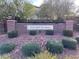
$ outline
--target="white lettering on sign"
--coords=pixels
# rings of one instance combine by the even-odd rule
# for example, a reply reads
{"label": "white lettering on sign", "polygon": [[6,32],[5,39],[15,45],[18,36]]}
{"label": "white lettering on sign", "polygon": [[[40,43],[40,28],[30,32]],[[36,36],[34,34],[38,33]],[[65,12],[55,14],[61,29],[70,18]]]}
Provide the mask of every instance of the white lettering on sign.
{"label": "white lettering on sign", "polygon": [[53,25],[27,25],[27,30],[53,30]]}

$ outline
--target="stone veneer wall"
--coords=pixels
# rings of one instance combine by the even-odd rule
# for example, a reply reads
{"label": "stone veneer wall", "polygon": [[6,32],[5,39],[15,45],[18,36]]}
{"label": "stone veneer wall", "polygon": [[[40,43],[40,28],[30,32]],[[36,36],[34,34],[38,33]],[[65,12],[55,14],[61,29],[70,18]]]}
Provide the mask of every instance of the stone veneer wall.
{"label": "stone veneer wall", "polygon": [[[41,23],[40,25],[44,24],[42,25],[48,25],[48,24],[53,26],[54,28],[54,33],[57,34],[62,34],[63,30],[65,30],[65,23],[57,23],[59,24],[51,23]],[[16,25],[16,29],[19,33],[20,34],[26,34],[28,32],[27,29],[27,25],[30,23],[18,23]],[[33,23],[31,23],[29,24],[36,25]],[[37,22],[36,26],[38,24]]]}
{"label": "stone veneer wall", "polygon": [[[8,32],[10,32],[16,30],[17,30],[19,34],[26,34],[27,32],[27,26],[26,28],[27,24],[31,24],[32,24],[32,25],[36,23],[16,23],[16,21],[14,20],[7,20],[7,28]],[[40,26],[42,24],[46,24],[44,25],[49,24],[54,26],[54,34],[62,34],[63,30],[66,30],[64,29],[68,30],[72,30],[73,32],[73,24],[74,24],[73,20],[67,20],[66,23],[56,23],[58,24],[54,23],[40,23]],[[37,24],[38,24],[38,23],[37,22]]]}
{"label": "stone veneer wall", "polygon": [[14,20],[7,20],[7,32],[15,31],[16,30],[15,26],[16,28],[16,21]]}
{"label": "stone veneer wall", "polygon": [[16,30],[17,30],[19,34],[23,34],[27,33],[27,27],[24,25],[28,25],[25,23],[17,23],[16,26]]}
{"label": "stone veneer wall", "polygon": [[66,30],[72,30],[73,32],[74,21],[72,20],[67,20],[66,23]]}
{"label": "stone veneer wall", "polygon": [[1,21],[0,23],[0,34],[3,34],[4,32],[4,25]]}

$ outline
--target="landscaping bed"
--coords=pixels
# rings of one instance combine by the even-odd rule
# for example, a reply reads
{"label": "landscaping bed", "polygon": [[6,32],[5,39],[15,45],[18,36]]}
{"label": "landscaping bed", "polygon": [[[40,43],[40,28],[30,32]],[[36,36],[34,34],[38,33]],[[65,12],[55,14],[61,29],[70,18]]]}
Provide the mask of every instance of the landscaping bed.
{"label": "landscaping bed", "polygon": [[[0,41],[1,44],[7,44],[5,43],[15,44],[15,48],[10,52],[8,54],[4,54],[2,55],[5,59],[5,57],[11,59],[23,59],[28,58],[24,56],[21,49],[23,49],[21,48],[29,43],[30,43],[34,42],[33,43],[37,42],[40,46],[41,51],[39,52],[41,53],[36,54],[33,52],[35,55],[34,54],[35,58],[33,59],[37,58],[37,56],[42,54],[46,55],[45,53],[47,53],[47,57],[49,54],[50,56],[50,57],[58,59],[66,59],[71,58],[72,55],[74,59],[76,56],[76,59],[78,59],[79,55],[78,57],[79,53],[79,48],[78,43],[76,48],[75,46],[76,50],[75,50],[64,48],[65,47],[61,45],[62,43],[62,41],[64,37],[63,35],[53,35],[51,36],[47,35],[49,36],[45,35],[47,36],[42,35],[38,35],[32,36],[28,35],[28,36],[24,34],[24,35],[19,36],[14,38],[8,38],[8,36],[6,35],[0,36],[1,40]],[[55,44],[51,46],[54,47],[51,49],[55,48],[53,49],[58,49],[58,50],[54,50],[55,54],[54,52],[52,56],[51,54],[52,53],[47,51],[50,51],[46,49],[45,46],[48,40],[50,40],[59,41],[60,45],[56,42],[56,44],[54,41]],[[32,48],[28,48],[28,49],[32,49],[32,51],[36,51],[38,48],[36,48],[36,50]],[[61,51],[63,52],[59,53],[59,50]],[[70,38],[72,37],[67,37]],[[34,44],[33,46],[35,47]],[[56,48],[59,47],[61,48]],[[51,43],[53,44],[53,42]],[[30,58],[32,58],[31,56]],[[61,49],[62,48],[64,49]],[[48,52],[45,52],[46,51]],[[67,57],[69,58],[66,58]]]}

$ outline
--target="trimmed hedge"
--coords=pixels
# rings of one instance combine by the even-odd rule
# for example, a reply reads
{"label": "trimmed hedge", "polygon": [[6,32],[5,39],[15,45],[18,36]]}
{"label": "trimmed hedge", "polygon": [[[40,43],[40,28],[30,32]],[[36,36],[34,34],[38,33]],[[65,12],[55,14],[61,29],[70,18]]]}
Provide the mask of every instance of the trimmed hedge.
{"label": "trimmed hedge", "polygon": [[31,44],[27,44],[22,47],[22,49],[21,49],[24,56],[30,56],[28,57],[32,56],[36,56],[34,55],[40,53],[41,50],[39,45],[34,43],[29,43]]}
{"label": "trimmed hedge", "polygon": [[79,43],[79,37],[76,37],[77,42]]}
{"label": "trimmed hedge", "polygon": [[46,30],[46,33],[44,34],[49,35],[53,35],[54,33],[54,31],[52,30]]}
{"label": "trimmed hedge", "polygon": [[65,23],[64,19],[59,18],[55,20],[51,19],[31,19],[26,22],[29,23]]}
{"label": "trimmed hedge", "polygon": [[37,33],[37,31],[31,30],[30,32],[29,30],[29,35],[36,35]]}
{"label": "trimmed hedge", "polygon": [[61,42],[57,41],[48,41],[46,45],[46,48],[49,52],[59,54],[63,52],[63,46]]}
{"label": "trimmed hedge", "polygon": [[77,40],[73,39],[63,39],[62,41],[64,48],[72,49],[76,49],[77,44]]}
{"label": "trimmed hedge", "polygon": [[0,46],[0,54],[4,54],[9,53],[13,50],[14,50],[15,46],[15,44],[4,44]]}
{"label": "trimmed hedge", "polygon": [[11,31],[13,32],[9,32],[8,35],[9,38],[14,38],[18,36],[18,32],[16,31]]}
{"label": "trimmed hedge", "polygon": [[74,29],[75,31],[79,31],[79,25],[78,24],[74,24]]}
{"label": "trimmed hedge", "polygon": [[63,33],[63,35],[69,37],[73,37],[73,31],[69,30],[64,30]]}

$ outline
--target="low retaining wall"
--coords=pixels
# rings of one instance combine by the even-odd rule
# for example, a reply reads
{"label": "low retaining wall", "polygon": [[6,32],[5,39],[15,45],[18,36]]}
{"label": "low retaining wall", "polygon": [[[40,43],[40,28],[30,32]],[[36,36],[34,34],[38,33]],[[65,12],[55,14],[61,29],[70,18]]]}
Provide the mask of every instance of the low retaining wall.
{"label": "low retaining wall", "polygon": [[16,30],[17,30],[19,34],[23,34],[27,33],[27,28],[24,26],[28,24],[24,23],[16,23]]}
{"label": "low retaining wall", "polygon": [[[63,30],[67,29],[66,28],[65,23],[57,23],[59,24],[51,23],[42,23],[38,25],[52,25],[54,29],[53,29],[55,34],[62,34]],[[18,34],[23,34],[27,33],[27,26],[28,24],[31,25],[37,25],[39,23],[36,24],[32,23],[17,23],[16,26],[16,30],[20,33]]]}
{"label": "low retaining wall", "polygon": [[73,24],[74,24],[73,20],[68,20],[64,23],[16,23],[16,21],[14,20],[10,21],[12,20],[8,20],[7,23],[8,30],[7,28],[8,32],[15,30],[17,30],[19,34],[25,34],[29,31],[27,31],[27,26],[28,24],[33,25],[38,25],[36,24],[41,25],[53,25],[54,29],[52,30],[54,30],[54,34],[62,34],[63,30],[66,30],[64,29],[68,30],[72,30],[73,32]]}
{"label": "low retaining wall", "polygon": [[0,23],[0,34],[3,34],[4,32],[4,25],[1,21]]}

